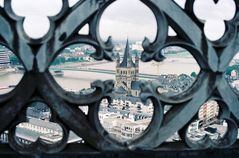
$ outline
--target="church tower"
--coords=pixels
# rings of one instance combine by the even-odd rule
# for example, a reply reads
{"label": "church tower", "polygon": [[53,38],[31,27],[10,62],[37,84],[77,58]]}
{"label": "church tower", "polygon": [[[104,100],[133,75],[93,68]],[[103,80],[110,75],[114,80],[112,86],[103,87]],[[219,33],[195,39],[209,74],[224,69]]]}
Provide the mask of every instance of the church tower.
{"label": "church tower", "polygon": [[136,70],[135,80],[138,81],[139,79],[139,56],[137,52],[135,59],[135,70],[136,68],[135,72]]}
{"label": "church tower", "polygon": [[[115,86],[117,91],[128,96],[134,96],[134,94],[135,92],[132,93],[133,88],[136,87],[136,81],[138,81],[139,65],[139,58],[140,57],[136,56],[135,61],[135,63],[133,62],[132,57],[130,54],[129,41],[127,40],[124,54],[122,62],[120,64],[120,59],[119,55],[117,56],[116,63],[116,84]],[[137,91],[136,94],[138,94]]]}

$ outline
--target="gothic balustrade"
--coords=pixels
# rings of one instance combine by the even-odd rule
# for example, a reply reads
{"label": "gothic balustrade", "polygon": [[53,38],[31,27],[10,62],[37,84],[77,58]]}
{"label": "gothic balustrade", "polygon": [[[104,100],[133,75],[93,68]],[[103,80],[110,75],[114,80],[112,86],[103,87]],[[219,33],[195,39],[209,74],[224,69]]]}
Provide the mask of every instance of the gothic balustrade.
{"label": "gothic balustrade", "polygon": [[[50,65],[63,49],[72,44],[84,43],[94,47],[96,52],[90,56],[98,61],[104,60],[113,61],[112,51],[114,47],[111,36],[105,43],[99,35],[99,22],[104,11],[115,0],[79,0],[73,7],[69,7],[68,0],[62,0],[63,6],[57,16],[49,17],[50,29],[44,37],[37,39],[30,38],[25,32],[23,26],[24,18],[14,14],[11,4],[12,0],[4,0],[4,7],[0,7],[0,43],[11,50],[23,64],[25,71],[23,78],[11,92],[0,96],[0,132],[8,131],[9,147],[18,153],[56,153],[68,150],[67,139],[71,130],[82,138],[87,146],[92,150],[100,152],[115,151],[152,151],[165,149],[174,151],[178,145],[165,141],[178,131],[180,138],[178,150],[196,151],[211,149],[223,150],[237,146],[238,123],[239,119],[239,101],[238,96],[228,83],[224,74],[230,62],[239,50],[239,35],[238,31],[239,1],[234,0],[236,11],[234,17],[230,20],[222,20],[226,28],[224,34],[220,39],[213,41],[208,39],[204,32],[206,25],[205,20],[200,19],[195,15],[193,7],[196,0],[187,0],[183,9],[172,0],[140,0],[154,13],[157,23],[157,36],[152,42],[146,37],[142,44],[144,50],[141,56],[141,61],[146,62],[153,61],[162,62],[165,58],[161,51],[164,47],[173,46],[179,46],[190,52],[200,67],[200,71],[194,84],[188,89],[176,95],[167,97],[158,93],[158,83],[141,83],[141,92],[140,97],[143,103],[149,98],[152,102],[154,111],[152,119],[148,127],[140,137],[131,141],[119,142],[112,138],[100,123],[98,113],[101,100],[106,98],[110,101],[114,85],[114,81],[96,81],[90,85],[96,89],[88,94],[75,94],[65,91],[54,79],[49,70]],[[48,105],[52,114],[51,121],[57,123],[62,129],[63,135],[62,140],[54,144],[48,144],[43,141],[39,140],[31,144],[25,144],[18,141],[15,136],[16,127],[19,123],[26,122],[26,107],[33,101],[41,101]],[[213,99],[218,102],[220,109],[218,118],[227,123],[227,130],[224,136],[218,141],[213,141],[208,135],[201,140],[192,142],[187,136],[187,130],[198,114],[199,108],[206,102]],[[79,30],[87,24],[89,25],[89,35],[78,34]],[[168,36],[169,25],[176,32],[177,36]],[[89,107],[89,112],[85,114],[78,106],[85,106]],[[168,112],[164,113],[165,105],[172,105]],[[76,145],[75,150],[79,150]],[[215,4],[219,2],[214,0]]]}

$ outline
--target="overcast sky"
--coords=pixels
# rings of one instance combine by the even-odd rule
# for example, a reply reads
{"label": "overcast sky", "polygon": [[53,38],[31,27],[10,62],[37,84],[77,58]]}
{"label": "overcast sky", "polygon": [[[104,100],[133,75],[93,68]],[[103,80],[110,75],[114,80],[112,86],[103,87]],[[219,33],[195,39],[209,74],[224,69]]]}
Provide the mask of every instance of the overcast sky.
{"label": "overcast sky", "polygon": [[[149,37],[152,41],[155,37],[157,28],[155,19],[153,14],[150,9],[138,0],[118,0],[110,5],[105,11],[100,22],[100,33],[103,39],[106,39],[111,34],[115,40],[123,40],[128,37],[132,40],[143,40],[145,36]],[[38,38],[48,32],[49,26],[48,20],[45,16],[51,16],[56,15],[60,11],[62,4],[61,0],[41,0],[37,1],[29,0],[12,0],[13,9],[15,13],[21,16],[26,16],[24,27],[28,35],[34,38]],[[233,18],[235,11],[235,5],[233,0],[219,0],[218,5],[214,4],[213,0],[196,0],[194,7],[195,14],[201,19],[206,21],[205,30],[208,37],[213,40],[218,38],[222,36],[225,29],[225,25],[223,20],[229,20]],[[184,6],[185,0],[174,0],[182,7]],[[78,0],[69,0],[71,7]],[[0,0],[0,4],[2,5],[3,0]]]}

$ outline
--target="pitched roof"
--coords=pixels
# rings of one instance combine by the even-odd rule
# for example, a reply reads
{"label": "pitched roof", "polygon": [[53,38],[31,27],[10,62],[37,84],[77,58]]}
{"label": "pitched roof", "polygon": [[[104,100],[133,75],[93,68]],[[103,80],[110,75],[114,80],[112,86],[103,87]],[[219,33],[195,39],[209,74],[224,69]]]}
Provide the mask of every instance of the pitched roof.
{"label": "pitched roof", "polygon": [[121,86],[122,87],[117,88],[116,91],[118,93],[123,94],[128,92]]}
{"label": "pitched roof", "polygon": [[[127,38],[126,46],[124,54],[123,60],[120,65],[120,67],[124,67],[125,68],[129,67],[135,67],[135,65],[132,60],[132,58],[129,51],[129,42]],[[130,60],[130,62],[131,66],[129,65],[128,64],[128,60]]]}
{"label": "pitched roof", "polygon": [[131,89],[134,90],[141,90],[140,86],[140,82],[138,81],[132,81],[131,84]]}

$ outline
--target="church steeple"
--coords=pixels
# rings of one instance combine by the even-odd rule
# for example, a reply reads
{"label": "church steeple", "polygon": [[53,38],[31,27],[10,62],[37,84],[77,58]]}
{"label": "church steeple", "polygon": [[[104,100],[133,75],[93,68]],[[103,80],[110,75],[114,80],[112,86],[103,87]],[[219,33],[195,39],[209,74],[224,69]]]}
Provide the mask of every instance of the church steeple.
{"label": "church steeple", "polygon": [[129,57],[129,40],[127,39],[126,43],[125,54],[127,54]]}
{"label": "church steeple", "polygon": [[120,65],[120,57],[119,53],[117,53],[116,58],[116,67],[119,67]]}
{"label": "church steeple", "polygon": [[129,67],[133,67],[131,66],[135,67],[134,62],[133,64],[132,58],[130,54],[129,45],[129,41],[127,38],[126,46],[123,59],[122,64],[121,62],[120,67],[127,67],[125,68]]}

